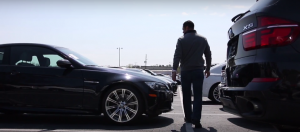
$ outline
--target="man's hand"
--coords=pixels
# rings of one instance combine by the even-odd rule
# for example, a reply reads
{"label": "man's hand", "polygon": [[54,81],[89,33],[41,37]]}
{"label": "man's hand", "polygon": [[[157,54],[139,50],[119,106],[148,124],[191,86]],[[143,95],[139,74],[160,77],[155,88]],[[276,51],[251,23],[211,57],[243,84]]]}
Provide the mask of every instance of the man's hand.
{"label": "man's hand", "polygon": [[210,75],[210,71],[205,71],[205,75],[207,79]]}
{"label": "man's hand", "polygon": [[176,81],[176,72],[172,72],[172,80],[175,81]]}

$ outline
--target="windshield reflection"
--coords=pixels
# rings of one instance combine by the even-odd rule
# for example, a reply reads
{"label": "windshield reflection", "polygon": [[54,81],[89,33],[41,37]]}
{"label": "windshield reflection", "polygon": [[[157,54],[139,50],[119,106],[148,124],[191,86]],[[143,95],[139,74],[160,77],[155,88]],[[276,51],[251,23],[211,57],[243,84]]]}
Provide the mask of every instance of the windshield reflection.
{"label": "windshield reflection", "polygon": [[67,55],[74,60],[81,64],[85,66],[98,66],[97,64],[85,57],[69,49],[61,47],[57,47],[55,48]]}

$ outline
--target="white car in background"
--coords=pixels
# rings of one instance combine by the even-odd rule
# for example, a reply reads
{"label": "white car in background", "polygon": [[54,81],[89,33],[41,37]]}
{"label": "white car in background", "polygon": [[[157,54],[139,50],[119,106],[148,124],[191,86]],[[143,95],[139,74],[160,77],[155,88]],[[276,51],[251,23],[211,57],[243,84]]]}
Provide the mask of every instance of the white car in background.
{"label": "white car in background", "polygon": [[[211,67],[210,73],[211,71],[210,77],[206,78],[205,76],[204,78],[203,87],[203,91],[202,95],[203,97],[207,97],[214,102],[220,103],[219,93],[218,86],[220,84],[221,80],[221,74],[223,69],[224,71],[226,64],[227,63],[221,63]],[[192,90],[192,96],[193,94],[193,88]]]}

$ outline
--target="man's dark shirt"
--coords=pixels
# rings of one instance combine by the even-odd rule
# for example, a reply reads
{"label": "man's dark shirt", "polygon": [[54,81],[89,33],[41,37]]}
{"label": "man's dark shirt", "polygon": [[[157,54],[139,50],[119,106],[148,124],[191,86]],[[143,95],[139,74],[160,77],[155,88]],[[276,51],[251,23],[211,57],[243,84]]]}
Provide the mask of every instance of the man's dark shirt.
{"label": "man's dark shirt", "polygon": [[203,54],[205,55],[206,65],[206,71],[210,71],[211,61],[211,53],[209,45],[205,37],[202,36],[197,34],[195,30],[191,30],[187,32],[183,36],[178,39],[174,56],[173,65],[173,70],[177,70],[180,61],[181,65],[181,71],[193,70],[198,69],[203,69],[204,67],[204,59],[202,58]]}

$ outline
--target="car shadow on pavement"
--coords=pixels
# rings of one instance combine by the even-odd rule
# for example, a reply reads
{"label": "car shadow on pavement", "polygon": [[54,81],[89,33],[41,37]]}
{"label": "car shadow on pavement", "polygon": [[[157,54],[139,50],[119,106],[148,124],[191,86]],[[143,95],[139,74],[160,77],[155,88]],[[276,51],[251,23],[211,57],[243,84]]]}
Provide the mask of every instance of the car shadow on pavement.
{"label": "car shadow on pavement", "polygon": [[208,129],[204,128],[198,129],[194,128],[194,132],[217,132],[217,130],[213,127],[208,127]]}
{"label": "car shadow on pavement", "polygon": [[222,104],[218,103],[211,101],[202,101],[202,105],[220,105]]}
{"label": "car shadow on pavement", "polygon": [[16,115],[8,115],[0,114],[0,128],[11,129],[37,129],[48,130],[65,129],[69,129],[98,130],[96,129],[105,130],[129,130],[148,129],[159,128],[168,126],[174,122],[173,118],[169,118],[161,116],[154,118],[149,118],[145,115],[141,116],[141,119],[135,123],[124,125],[120,125],[109,122],[104,116],[89,116],[67,115],[38,115],[34,114]]}
{"label": "car shadow on pavement", "polygon": [[[220,105],[222,104],[218,103],[211,101],[202,101],[202,105]],[[192,103],[193,105],[193,100]]]}
{"label": "car shadow on pavement", "polygon": [[[204,128],[192,128],[194,132],[217,132],[217,130],[216,129],[212,127],[208,127],[208,129]],[[183,124],[183,125],[180,130],[180,132],[187,132],[186,124]],[[173,130],[172,132],[179,132],[174,130]]]}
{"label": "car shadow on pavement", "polygon": [[261,122],[254,121],[242,118],[228,118],[227,120],[236,125],[244,128],[250,130],[255,131],[272,132],[277,132],[277,130],[273,127],[275,129],[272,129],[272,126],[269,124]]}

